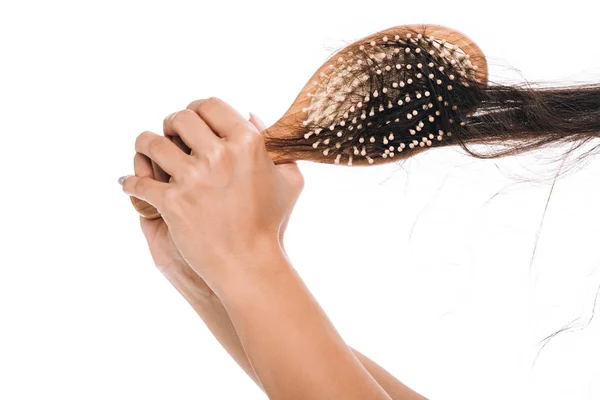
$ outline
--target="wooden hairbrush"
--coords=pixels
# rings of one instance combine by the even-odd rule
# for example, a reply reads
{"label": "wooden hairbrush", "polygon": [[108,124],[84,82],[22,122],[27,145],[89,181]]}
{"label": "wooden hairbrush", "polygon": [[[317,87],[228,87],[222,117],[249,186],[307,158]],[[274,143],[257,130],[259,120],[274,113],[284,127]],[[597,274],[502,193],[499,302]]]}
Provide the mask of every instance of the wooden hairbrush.
{"label": "wooden hairbrush", "polygon": [[[467,128],[468,120],[478,103],[476,88],[487,85],[487,62],[479,47],[463,34],[442,25],[400,25],[377,33],[354,42],[332,55],[312,76],[284,115],[275,123],[262,132],[268,152],[275,164],[299,160],[353,166],[380,164],[410,157],[428,148],[457,144],[455,132]],[[131,196],[131,200],[138,213],[149,219],[159,218],[160,214],[153,206],[144,201]],[[190,155],[190,150],[176,135],[170,139]]]}

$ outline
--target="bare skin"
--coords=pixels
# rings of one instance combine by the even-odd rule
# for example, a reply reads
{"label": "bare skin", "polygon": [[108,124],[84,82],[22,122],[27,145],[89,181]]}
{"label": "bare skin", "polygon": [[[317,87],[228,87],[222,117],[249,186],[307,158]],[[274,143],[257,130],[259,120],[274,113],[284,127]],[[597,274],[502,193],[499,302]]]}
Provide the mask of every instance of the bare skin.
{"label": "bare skin", "polygon": [[[246,145],[253,140],[258,142],[251,152],[255,158],[243,158],[236,162],[245,167],[252,161],[260,166],[253,171],[262,175],[254,187],[247,186],[248,176],[242,176],[244,183],[233,188],[211,187],[217,195],[200,203],[194,203],[196,196],[188,196],[199,183],[190,178],[200,175],[190,171],[201,170],[204,176],[213,174],[213,179],[235,179],[229,171],[236,170],[235,160],[225,167],[206,170],[181,156],[190,157],[175,146],[165,150],[168,142],[146,133],[137,138],[134,162],[135,176],[125,180],[123,191],[147,201],[159,209],[164,217],[155,220],[139,219],[156,266],[198,313],[216,338],[249,376],[272,399],[307,399],[354,398],[426,400],[367,357],[346,344],[295,271],[283,248],[283,237],[293,206],[303,187],[303,178],[295,163],[269,165],[260,149],[260,140],[240,137],[262,131],[263,125],[255,118],[251,118],[250,124],[225,103],[212,98],[208,105],[203,101],[191,103],[189,107],[199,119],[188,113],[174,125],[173,114],[166,118],[164,126],[165,135],[180,135],[194,155],[209,151],[213,139],[237,140],[234,134],[222,133],[228,129],[238,129],[240,142]],[[227,218],[231,218],[231,209],[215,207],[215,201],[227,204],[232,194],[253,193],[258,187],[261,193],[256,203],[267,209],[269,214],[258,211],[251,215],[233,215],[252,222],[240,228],[236,222],[235,238],[227,228]],[[190,228],[199,226],[183,218],[203,206],[206,210],[211,204],[215,220],[224,220],[225,229],[207,236]],[[186,195],[177,208],[168,205],[165,198],[173,202],[177,197],[165,196],[168,178],[160,169],[170,172],[177,184],[188,186],[179,195]],[[190,137],[213,134],[200,145]],[[161,185],[139,184],[141,178]],[[184,211],[179,208],[182,203],[189,207]],[[244,245],[230,246],[233,240]],[[259,230],[252,227],[258,220]],[[188,177],[176,171],[187,171]],[[212,249],[202,254],[202,249]]]}

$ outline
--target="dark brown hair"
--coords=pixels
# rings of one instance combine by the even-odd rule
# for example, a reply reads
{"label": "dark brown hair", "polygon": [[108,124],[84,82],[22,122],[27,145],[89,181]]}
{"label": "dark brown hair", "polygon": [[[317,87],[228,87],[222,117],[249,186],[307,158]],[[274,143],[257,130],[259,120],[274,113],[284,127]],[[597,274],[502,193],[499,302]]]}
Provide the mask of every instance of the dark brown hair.
{"label": "dark brown hair", "polygon": [[[470,56],[451,43],[427,35],[427,27],[421,30],[409,29],[406,36],[384,37],[376,41],[353,44],[330,57],[331,65],[315,84],[314,92],[308,94],[320,107],[307,108],[308,119],[290,121],[284,129],[292,134],[276,137],[265,132],[265,143],[268,150],[300,160],[351,165],[368,165],[405,159],[430,148],[458,145],[468,154],[477,158],[498,158],[544,148],[561,146],[570,143],[571,147],[560,154],[565,158],[584,144],[600,135],[600,83],[561,86],[537,85],[527,83],[508,85],[480,79]],[[576,160],[596,154],[600,146],[596,145]],[[483,145],[484,150],[475,150],[474,145]],[[344,95],[335,98],[340,91]]]}
{"label": "dark brown hair", "polygon": [[[600,145],[596,144],[572,160],[572,164],[566,162],[578,149],[600,135],[600,83],[562,85],[534,84],[525,81],[520,84],[502,84],[488,79],[482,80],[469,56],[451,43],[428,36],[426,30],[408,30],[407,36],[383,37],[376,41],[358,43],[335,54],[328,74],[320,74],[321,82],[315,82],[311,104],[320,104],[312,110],[308,106],[306,119],[288,121],[284,128],[289,134],[283,137],[265,132],[266,150],[300,160],[351,165],[365,165],[404,160],[430,148],[458,145],[470,156],[482,159],[498,158],[543,149],[558,148],[560,166],[555,178],[599,152]],[[570,325],[542,340],[543,348],[556,334],[572,329]],[[335,97],[340,91],[344,96]]]}

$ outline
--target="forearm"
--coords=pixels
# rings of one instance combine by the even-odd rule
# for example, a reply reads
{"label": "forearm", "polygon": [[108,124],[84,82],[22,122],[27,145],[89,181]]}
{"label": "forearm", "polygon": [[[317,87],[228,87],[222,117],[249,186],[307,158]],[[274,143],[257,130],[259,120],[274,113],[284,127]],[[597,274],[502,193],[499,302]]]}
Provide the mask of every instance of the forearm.
{"label": "forearm", "polygon": [[[264,389],[249,360],[225,308],[220,300],[187,264],[178,264],[161,270],[163,274],[188,302],[202,319],[211,332],[224,348],[253,381],[264,391]],[[358,351],[350,347],[354,354],[365,368],[393,400],[426,400],[426,398],[420,395],[405,385],[372,360]]]}
{"label": "forearm", "polygon": [[277,252],[270,252],[269,256],[261,255],[247,259],[244,271],[230,278],[227,282],[217,285],[216,291],[224,305],[241,342],[258,378],[271,399],[295,398],[302,399],[338,398],[353,399],[391,399],[360,362],[343,340],[284,255]]}
{"label": "forearm", "polygon": [[354,354],[362,364],[378,383],[387,393],[393,400],[428,400],[427,398],[421,395],[410,388],[397,379],[386,370],[371,359],[357,350],[353,349],[352,350]]}
{"label": "forearm", "polygon": [[251,364],[247,357],[242,345],[227,313],[223,305],[216,295],[209,289],[201,278],[186,264],[176,264],[161,270],[163,274],[192,307],[201,318],[213,335],[230,355],[246,373],[260,388],[264,390],[260,381],[257,377]]}
{"label": "forearm", "polygon": [[[226,350],[260,388],[264,390],[252,366],[249,361],[226,310],[220,301],[216,296],[212,296],[212,301],[202,301],[194,308],[217,339]],[[350,349],[365,368],[377,382],[393,400],[428,400],[425,397],[417,393],[397,379],[374,361],[357,350],[350,347]]]}

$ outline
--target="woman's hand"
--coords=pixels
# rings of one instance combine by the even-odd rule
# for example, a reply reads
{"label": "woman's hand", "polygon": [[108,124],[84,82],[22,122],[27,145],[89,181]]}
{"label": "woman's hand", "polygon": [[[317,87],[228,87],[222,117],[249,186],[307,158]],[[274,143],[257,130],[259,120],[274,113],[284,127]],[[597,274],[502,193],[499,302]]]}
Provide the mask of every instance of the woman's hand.
{"label": "woman's hand", "polygon": [[[166,224],[162,218],[152,219],[140,217],[140,223],[142,231],[147,241],[152,258],[157,268],[171,281],[186,282],[186,286],[193,284],[194,290],[207,298],[215,294],[212,290],[188,265],[173,242]],[[142,153],[136,153],[134,157],[134,174],[139,177],[147,177],[164,182],[169,182],[170,176],[153,161]],[[251,114],[250,122],[261,132],[267,127],[256,115]],[[283,247],[283,236],[291,214],[288,214],[283,224],[280,235],[281,246]]]}
{"label": "woman's hand", "polygon": [[[173,114],[165,119],[165,135],[179,135],[191,150],[189,155],[170,140],[149,132],[142,133],[136,141],[136,151],[148,157],[137,156],[136,176],[125,178],[123,191],[147,201],[161,212],[164,222],[147,221],[143,227],[157,265],[180,257],[170,251],[176,248],[184,261],[199,274],[214,291],[219,302],[221,320],[210,329],[218,329],[223,345],[235,343],[230,352],[272,399],[303,398],[392,399],[361,363],[341,337],[293,268],[279,242],[292,209],[303,187],[303,179],[295,163],[275,166],[267,153],[260,132],[226,104],[216,99],[193,102],[186,111]],[[194,285],[176,277],[172,282],[200,312],[208,310],[199,304],[218,303],[196,301]],[[157,179],[163,173],[153,173],[150,159],[163,169],[165,179]],[[227,276],[241,277],[225,282]]]}
{"label": "woman's hand", "polygon": [[[162,218],[152,219],[147,219],[140,216],[140,223],[142,231],[147,241],[152,258],[159,271],[173,283],[182,282],[187,282],[186,286],[194,285],[193,286],[197,296],[210,297],[215,294],[213,292],[203,279],[198,276],[188,265],[173,242],[168,227]],[[147,177],[168,183],[169,177],[162,171],[146,156],[141,153],[136,153],[134,157],[134,172],[137,177]],[[181,289],[176,286],[181,293]]]}
{"label": "woman's hand", "polygon": [[150,158],[173,178],[169,183],[156,180],[148,172],[147,164],[145,176],[129,176],[123,183],[123,189],[126,193],[147,201],[158,209],[164,217],[154,224],[153,220],[143,229],[149,233],[149,244],[158,234],[161,239],[156,246],[166,244],[164,255],[176,257],[169,246],[169,237],[183,258],[209,285],[218,283],[231,272],[225,266],[231,265],[240,270],[236,262],[249,254],[280,248],[279,242],[290,214],[303,187],[303,177],[295,163],[275,165],[267,153],[262,136],[257,128],[224,102],[216,98],[194,101],[186,109],[169,115],[164,121],[164,135],[179,135],[192,152],[188,155],[168,139],[151,132],[139,134],[135,145],[136,151]]}

